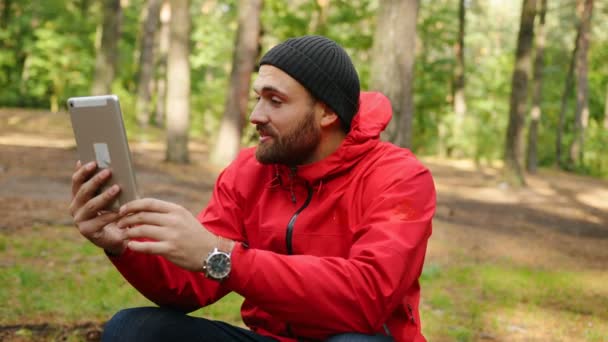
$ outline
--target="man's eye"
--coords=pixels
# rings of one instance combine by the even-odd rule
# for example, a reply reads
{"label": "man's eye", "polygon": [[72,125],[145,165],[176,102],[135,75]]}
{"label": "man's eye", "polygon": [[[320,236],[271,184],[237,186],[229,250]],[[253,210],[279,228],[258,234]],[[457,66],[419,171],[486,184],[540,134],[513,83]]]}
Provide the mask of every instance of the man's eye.
{"label": "man's eye", "polygon": [[282,104],[282,101],[279,99],[275,97],[271,97],[270,101],[273,103],[271,104],[278,105]]}

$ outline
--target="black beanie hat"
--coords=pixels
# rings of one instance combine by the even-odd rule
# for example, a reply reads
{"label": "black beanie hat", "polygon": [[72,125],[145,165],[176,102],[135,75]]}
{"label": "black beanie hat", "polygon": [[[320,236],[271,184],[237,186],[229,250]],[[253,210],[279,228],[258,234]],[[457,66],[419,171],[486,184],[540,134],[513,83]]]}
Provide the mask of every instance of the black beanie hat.
{"label": "black beanie hat", "polygon": [[343,48],[333,41],[325,37],[319,36],[304,36],[296,38],[291,38],[274,47],[263,56],[260,62],[260,66],[265,64],[275,66],[288,74],[301,84],[318,100],[322,101],[338,115],[347,131],[349,131],[352,119],[358,110],[360,87],[359,78],[350,58]]}

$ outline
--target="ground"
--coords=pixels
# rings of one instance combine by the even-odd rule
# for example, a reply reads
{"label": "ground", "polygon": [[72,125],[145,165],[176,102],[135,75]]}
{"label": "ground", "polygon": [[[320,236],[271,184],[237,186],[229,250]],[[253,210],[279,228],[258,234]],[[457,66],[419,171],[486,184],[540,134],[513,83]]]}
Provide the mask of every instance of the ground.
{"label": "ground", "polygon": [[[432,158],[421,158],[434,174],[438,195],[438,203],[422,281],[423,293],[421,306],[425,333],[430,340],[449,341],[485,340],[496,341],[608,341],[608,242],[608,182],[549,169],[527,177],[528,188],[512,188],[500,181],[498,167],[480,166],[467,161],[450,161]],[[0,270],[9,280],[11,267],[30,259],[21,259],[11,243],[20,244],[30,235],[45,239],[77,235],[67,211],[70,195],[70,175],[77,159],[67,114],[3,109],[0,113],[0,238]],[[143,195],[176,202],[197,213],[208,199],[218,170],[205,164],[206,149],[204,144],[192,141],[192,164],[181,167],[164,163],[162,144],[134,139],[131,143],[139,188]],[[22,315],[0,315],[0,340],[20,341],[52,336],[59,340],[75,331],[81,340],[97,340],[102,321],[62,318],[44,313],[26,312]],[[0,295],[0,306],[17,308],[22,302]],[[60,231],[35,227],[63,227]]]}

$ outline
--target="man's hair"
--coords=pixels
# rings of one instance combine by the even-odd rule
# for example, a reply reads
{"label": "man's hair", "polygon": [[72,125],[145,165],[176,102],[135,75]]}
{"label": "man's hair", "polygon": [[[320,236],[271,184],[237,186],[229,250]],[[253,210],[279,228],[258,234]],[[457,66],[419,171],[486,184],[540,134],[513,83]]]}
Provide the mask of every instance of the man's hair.
{"label": "man's hair", "polygon": [[345,132],[350,131],[351,122],[359,107],[360,84],[358,75],[349,56],[344,49],[335,42],[323,36],[303,36],[295,38],[291,38],[275,46],[264,55],[260,62],[260,66],[265,64],[275,66],[290,75],[306,88],[314,98],[324,103],[337,114],[341,121],[342,126]]}

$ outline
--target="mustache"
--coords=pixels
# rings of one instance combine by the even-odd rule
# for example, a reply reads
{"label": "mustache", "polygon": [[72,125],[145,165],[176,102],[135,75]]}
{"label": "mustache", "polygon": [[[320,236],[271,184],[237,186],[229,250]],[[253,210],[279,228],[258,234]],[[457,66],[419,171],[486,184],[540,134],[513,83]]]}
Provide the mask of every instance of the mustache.
{"label": "mustache", "polygon": [[273,136],[277,136],[278,135],[276,131],[271,127],[267,124],[262,124],[264,125],[259,124],[257,125],[256,126],[256,131],[261,135]]}

